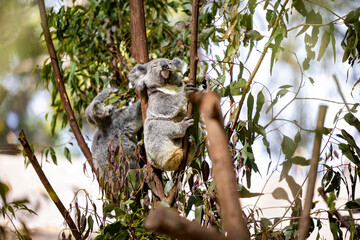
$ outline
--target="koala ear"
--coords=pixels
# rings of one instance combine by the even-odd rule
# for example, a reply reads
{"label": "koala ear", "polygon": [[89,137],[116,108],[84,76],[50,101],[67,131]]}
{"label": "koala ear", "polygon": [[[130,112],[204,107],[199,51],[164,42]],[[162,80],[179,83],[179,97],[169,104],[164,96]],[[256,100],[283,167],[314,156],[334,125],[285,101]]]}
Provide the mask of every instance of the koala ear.
{"label": "koala ear", "polygon": [[172,64],[184,74],[186,72],[187,68],[187,64],[185,62],[178,58],[175,58],[172,60]]}
{"label": "koala ear", "polygon": [[145,86],[145,83],[143,78],[147,73],[147,69],[145,64],[138,64],[129,72],[129,76],[128,77],[130,81],[134,86],[136,89],[141,91]]}

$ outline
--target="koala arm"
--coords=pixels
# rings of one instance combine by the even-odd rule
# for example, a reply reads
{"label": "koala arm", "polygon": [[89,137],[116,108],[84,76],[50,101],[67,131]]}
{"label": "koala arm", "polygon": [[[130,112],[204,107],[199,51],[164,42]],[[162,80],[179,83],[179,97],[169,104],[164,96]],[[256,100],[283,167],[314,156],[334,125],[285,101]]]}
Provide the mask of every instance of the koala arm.
{"label": "koala arm", "polygon": [[113,88],[108,88],[99,93],[93,100],[86,109],[85,111],[87,119],[88,119],[89,123],[97,125],[98,121],[100,121],[105,118],[109,116],[111,111],[114,109],[114,106],[106,106],[101,102],[104,100],[110,95],[110,93],[117,91],[117,88],[111,87]]}

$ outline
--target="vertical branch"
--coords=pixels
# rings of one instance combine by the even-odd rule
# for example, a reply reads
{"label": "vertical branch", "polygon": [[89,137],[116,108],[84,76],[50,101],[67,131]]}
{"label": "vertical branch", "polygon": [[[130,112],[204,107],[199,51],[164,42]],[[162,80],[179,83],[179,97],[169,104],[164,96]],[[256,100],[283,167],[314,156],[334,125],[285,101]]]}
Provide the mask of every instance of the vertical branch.
{"label": "vertical branch", "polygon": [[[135,59],[137,63],[145,63],[149,61],[147,44],[146,33],[145,17],[144,4],[143,0],[129,0],[130,10],[130,21],[131,43],[131,55]],[[163,185],[161,179],[161,172],[159,177],[159,174],[153,169],[151,165],[147,161],[147,167],[149,171],[150,175],[152,175],[155,185],[158,197],[162,200],[164,199],[164,190]],[[143,124],[146,119],[146,113],[147,109],[148,101],[147,89],[145,87],[143,90],[137,93],[141,100],[141,105]],[[146,159],[146,153],[144,152],[143,158]],[[149,181],[153,181],[150,178]]]}
{"label": "vertical branch", "polygon": [[212,167],[214,178],[216,191],[221,210],[221,217],[224,222],[224,226],[227,233],[227,239],[250,239],[249,232],[245,221],[242,215],[242,210],[238,195],[236,177],[235,175],[233,161],[228,150],[228,143],[223,126],[224,122],[221,109],[219,96],[213,92],[207,92],[205,93],[196,93],[190,95],[190,101],[194,104],[198,104],[205,123],[207,134],[206,143],[210,159],[212,160],[213,168]]}
{"label": "vertical branch", "polygon": [[310,169],[308,174],[309,178],[306,192],[306,196],[303,210],[300,218],[298,232],[299,232],[298,237],[299,240],[305,240],[308,236],[309,227],[310,223],[310,212],[312,208],[313,204],[313,197],[317,174],[318,164],[320,156],[320,151],[322,135],[321,131],[323,127],[327,108],[326,106],[320,106],[318,114],[315,137],[314,142]]}
{"label": "vertical branch", "polygon": [[[135,59],[137,63],[145,63],[149,61],[147,45],[146,33],[145,18],[144,5],[143,0],[129,0],[130,8],[130,21],[131,43],[131,55]],[[141,105],[143,121],[145,123],[148,98],[147,93],[147,88],[137,94],[141,97]]]}
{"label": "vertical branch", "polygon": [[19,134],[19,139],[25,151],[25,152],[29,159],[38,176],[46,190],[48,194],[62,215],[69,227],[75,239],[80,240],[81,238],[81,234],[78,230],[68,211],[65,208],[55,191],[52,187],[41,168],[29,144],[23,131],[23,129]]}
{"label": "vertical branch", "polygon": [[[189,82],[195,85],[196,83],[197,66],[198,60],[197,52],[198,46],[197,47],[198,29],[199,3],[199,0],[193,0],[192,9],[191,32],[190,60],[190,69]],[[181,173],[185,169],[187,161],[190,145],[189,141],[187,140],[190,134],[188,128],[183,139],[183,158],[177,171],[177,178],[175,179],[175,183],[169,194],[169,196],[165,201],[171,205],[172,205],[175,199],[177,193],[178,183],[181,182],[183,176]],[[193,113],[193,105],[189,101],[187,108],[187,112],[186,116],[190,118]]]}
{"label": "vertical branch", "polygon": [[47,48],[49,53],[54,74],[57,86],[64,108],[71,128],[74,134],[80,148],[82,152],[86,158],[94,174],[96,173],[92,160],[92,155],[85,141],[78,125],[65,88],[59,66],[57,56],[48,27],[46,12],[45,7],[44,0],[39,0],[38,2],[40,13],[41,19],[41,23],[43,30],[44,35]]}

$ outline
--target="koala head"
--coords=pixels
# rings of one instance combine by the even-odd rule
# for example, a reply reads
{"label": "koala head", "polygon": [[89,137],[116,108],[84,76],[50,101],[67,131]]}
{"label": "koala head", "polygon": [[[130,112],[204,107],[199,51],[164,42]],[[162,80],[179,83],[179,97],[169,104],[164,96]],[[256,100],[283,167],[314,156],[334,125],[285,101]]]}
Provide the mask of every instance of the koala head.
{"label": "koala head", "polygon": [[[168,84],[177,86],[181,86],[182,84],[181,78],[183,73],[187,70],[187,64],[183,61],[177,58],[171,60],[163,58],[155,59],[145,64],[138,64],[130,71],[129,75],[129,79],[136,89],[141,90],[145,88],[143,87],[152,88],[162,87]],[[180,70],[180,73],[175,70]]]}

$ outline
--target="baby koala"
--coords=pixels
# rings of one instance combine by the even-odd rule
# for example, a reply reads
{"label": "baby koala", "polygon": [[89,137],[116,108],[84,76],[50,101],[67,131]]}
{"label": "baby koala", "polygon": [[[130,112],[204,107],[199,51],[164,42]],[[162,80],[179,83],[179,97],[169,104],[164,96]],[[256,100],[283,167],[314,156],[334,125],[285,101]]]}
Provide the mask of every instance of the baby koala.
{"label": "baby koala", "polygon": [[[166,59],[156,59],[144,64],[138,64],[129,72],[129,79],[138,91],[147,88],[148,102],[147,117],[144,124],[144,143],[147,154],[148,160],[153,167],[166,171],[173,171],[178,169],[183,158],[182,141],[187,129],[194,123],[194,120],[186,117],[188,98],[187,98],[190,93],[197,91],[194,85],[190,84],[184,86],[181,80],[182,75],[186,70],[188,64],[177,58],[172,60]],[[187,162],[188,165],[193,159],[197,150],[197,144],[192,142],[190,146]]]}
{"label": "baby koala", "polygon": [[101,177],[105,175],[105,180],[108,180],[108,171],[112,170],[110,166],[109,167],[110,154],[114,152],[117,146],[120,146],[119,156],[130,158],[130,169],[139,168],[139,164],[136,160],[135,152],[137,147],[137,133],[142,127],[141,106],[140,101],[119,110],[116,105],[110,105],[106,106],[103,102],[112,92],[116,92],[117,88],[112,87],[104,90],[97,95],[86,109],[85,113],[89,123],[94,124],[97,128],[94,135],[91,149],[95,168],[99,170],[99,176]]}

